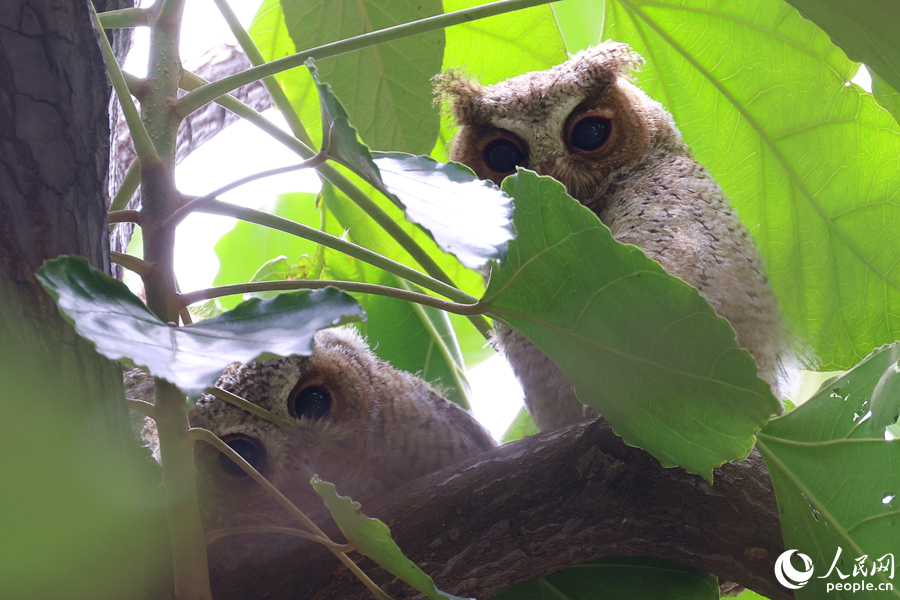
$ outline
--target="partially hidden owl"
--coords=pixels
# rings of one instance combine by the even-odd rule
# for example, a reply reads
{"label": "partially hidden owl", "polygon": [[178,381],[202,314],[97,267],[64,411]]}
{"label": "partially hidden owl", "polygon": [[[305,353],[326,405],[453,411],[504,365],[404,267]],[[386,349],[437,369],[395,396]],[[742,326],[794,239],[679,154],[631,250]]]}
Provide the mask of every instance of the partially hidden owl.
{"label": "partially hidden owl", "polygon": [[[282,427],[210,395],[203,395],[189,414],[190,426],[211,429],[316,523],[328,518],[323,502],[309,483],[313,474],[336,485],[337,492],[363,502],[379,496],[407,482],[480,453],[497,445],[487,431],[465,411],[442,397],[426,382],[377,359],[353,328],[324,329],[315,334],[313,356],[291,357],[231,366],[223,374],[216,385],[291,422],[295,427]],[[206,443],[195,443],[196,476],[204,529],[207,533],[219,529],[250,526],[302,527],[291,515],[230,459]],[[299,538],[273,534],[244,534],[224,538],[209,545],[210,566],[214,573],[268,562],[310,543]],[[143,436],[158,459],[158,443],[153,422],[148,419]]]}
{"label": "partially hidden owl", "polygon": [[[753,239],[708,171],[693,157],[668,111],[626,79],[644,61],[624,43],[606,42],[548,70],[528,73],[488,87],[452,69],[436,78],[436,93],[447,103],[460,128],[452,144],[451,158],[472,168],[479,177],[499,183],[519,166],[559,179],[573,197],[592,210],[619,241],[639,247],[667,271],[693,285],[736,332],[737,341],[756,361],[759,376],[769,383],[776,396],[784,398],[796,362],[788,332]],[[556,428],[581,421],[592,413],[578,402],[564,374],[520,334],[500,325],[494,339],[506,355],[524,389],[526,405],[540,429]]]}

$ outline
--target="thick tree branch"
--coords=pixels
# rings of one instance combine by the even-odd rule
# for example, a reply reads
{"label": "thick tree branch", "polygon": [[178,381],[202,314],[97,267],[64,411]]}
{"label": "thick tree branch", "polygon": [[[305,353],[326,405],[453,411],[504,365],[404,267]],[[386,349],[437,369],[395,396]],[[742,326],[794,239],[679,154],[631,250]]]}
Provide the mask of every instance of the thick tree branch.
{"label": "thick tree branch", "polygon": [[[363,512],[386,521],[403,551],[434,578],[441,590],[463,596],[487,598],[512,585],[560,570],[567,566],[608,555],[669,557],[753,589],[775,600],[793,597],[774,581],[774,561],[784,548],[773,488],[764,465],[756,451],[742,463],[727,464],[716,471],[714,486],[679,469],[665,469],[644,451],[626,446],[602,420],[527,438],[414,482],[363,508]],[[229,574],[229,578],[213,583],[217,600],[244,598],[365,599],[368,593],[323,549],[311,548],[256,571]],[[361,563],[373,579],[395,598],[412,597],[412,590],[364,559]]]}

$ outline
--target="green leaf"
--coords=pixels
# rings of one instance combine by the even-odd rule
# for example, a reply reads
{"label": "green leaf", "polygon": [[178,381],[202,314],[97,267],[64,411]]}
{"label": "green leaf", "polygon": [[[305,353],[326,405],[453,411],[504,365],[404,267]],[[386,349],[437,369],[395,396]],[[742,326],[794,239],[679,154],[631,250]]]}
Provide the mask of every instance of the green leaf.
{"label": "green leaf", "polygon": [[422,227],[444,252],[455,255],[464,266],[475,269],[485,266],[491,258],[502,259],[507,241],[513,236],[509,221],[510,201],[492,183],[479,180],[469,168],[455,163],[439,163],[428,157],[395,152],[377,154],[375,159],[366,147],[358,141],[355,130],[348,122],[346,112],[328,85],[319,81],[315,66],[310,59],[307,65],[319,91],[323,120],[323,136],[327,136],[326,153],[349,169],[403,210],[406,218]]}
{"label": "green leaf", "polygon": [[174,384],[194,399],[216,381],[225,367],[236,362],[248,363],[266,352],[283,356],[295,354],[312,355],[314,333],[321,328],[360,319],[362,312],[357,302],[347,294],[331,288],[309,292],[282,294],[269,301],[251,300],[224,314],[192,325],[176,327],[160,320],[123,284],[92,268],[81,257],[66,256],[46,262],[38,271],[38,277],[46,290],[56,299],[62,315],[75,326],[77,333],[94,344],[98,352],[113,360],[125,359]]}
{"label": "green leaf", "polygon": [[319,96],[322,114],[322,126],[323,146],[322,151],[327,153],[329,157],[341,163],[379,190],[384,192],[384,185],[378,168],[373,161],[369,149],[358,140],[356,129],[350,124],[348,115],[329,84],[321,81],[314,61],[310,59],[305,63],[315,83]]}
{"label": "green leaf", "polygon": [[830,36],[833,42],[844,50],[850,59],[863,63],[890,83],[895,89],[900,88],[900,42],[896,33],[900,27],[900,18],[895,5],[877,0],[856,0],[851,3],[841,0],[787,0],[805,17],[813,21]]}
{"label": "green leaf", "polygon": [[506,264],[494,270],[482,301],[491,315],[517,329],[565,371],[581,401],[596,408],[627,443],[646,449],[665,466],[677,465],[710,479],[713,468],[725,462],[744,459],[754,445],[754,435],[781,406],[757,375],[755,363],[746,351],[737,347],[733,330],[690,285],[670,275],[634,246],[619,244],[592,212],[567,195],[560,182],[520,169],[517,175],[504,179],[503,189],[514,198],[514,224],[519,236],[510,244]]}
{"label": "green leaf", "polygon": [[458,597],[442,592],[436,588],[432,579],[405,556],[393,540],[388,527],[380,520],[367,517],[360,512],[360,504],[337,494],[333,484],[321,480],[315,475],[310,482],[325,502],[342,533],[351,544],[361,553],[370,558],[386,570],[407,583],[432,600],[463,600]]}
{"label": "green leaf", "polygon": [[[370,147],[426,154],[433,146],[438,132],[438,116],[432,104],[430,79],[440,68],[445,43],[443,30],[437,30],[412,37],[401,39],[322,60],[319,64],[322,78],[330,83],[343,101],[352,122],[357,125],[361,137]],[[306,49],[441,13],[441,2],[437,0],[412,0],[364,1],[338,0],[324,2],[309,0],[282,0],[280,8],[277,1],[268,1],[261,6],[250,32],[255,42],[265,48],[264,56],[268,60],[282,56],[287,50],[283,34],[289,33],[298,49]],[[285,91],[310,131],[318,118],[306,119],[319,110],[309,75],[293,69],[278,80],[288,82]]]}
{"label": "green leaf", "polygon": [[[496,83],[527,71],[542,70],[567,60],[566,49],[551,7],[543,5],[451,27],[446,30],[447,46],[444,56],[443,68],[463,68],[486,85]],[[433,157],[442,162],[448,161],[447,150],[457,128],[449,114],[445,111],[441,119],[441,127],[438,141],[432,153]],[[488,3],[483,0],[443,0],[445,13]]]}
{"label": "green leaf", "polygon": [[[770,422],[759,435],[758,447],[766,462],[775,488],[781,514],[786,547],[811,556],[817,576],[807,586],[794,592],[798,600],[824,597],[826,583],[844,582],[835,571],[824,582],[818,576],[827,574],[839,547],[843,550],[837,569],[850,576],[858,558],[867,555],[867,567],[887,553],[897,553],[895,529],[898,523],[897,498],[900,491],[900,442],[885,440],[885,420],[879,423],[871,411],[877,402],[895,421],[900,405],[897,365],[900,342],[880,349],[798,408]],[[860,593],[835,596],[836,598],[900,598],[900,591]],[[880,572],[866,580],[888,582],[888,573]]]}
{"label": "green leaf", "polygon": [[374,161],[388,190],[392,193],[392,198],[404,212],[407,219],[423,227],[443,251],[454,255],[466,267],[476,269],[485,266],[489,259],[503,260],[507,243],[514,235],[510,219],[512,208],[510,199],[491,182],[478,179],[469,168],[458,163],[440,163],[429,157],[395,153],[374,153]]}
{"label": "green leaf", "polygon": [[682,565],[675,561],[648,557],[630,558],[613,556],[597,561],[579,564],[550,575],[516,585],[494,596],[492,600],[593,600],[599,598],[626,598],[630,600],[658,600],[665,598],[684,600],[716,600],[720,597],[718,583],[715,577],[698,569]]}
{"label": "green leaf", "polygon": [[890,86],[879,76],[875,73],[870,72],[872,79],[872,92],[879,104],[887,110],[894,116],[895,120],[900,121],[900,93]]}
{"label": "green leaf", "polygon": [[[715,175],[760,246],[779,301],[801,340],[809,344],[821,360],[823,370],[843,370],[855,364],[873,348],[900,338],[900,203],[896,202],[900,181],[900,125],[858,86],[847,84],[859,68],[819,29],[781,1],[710,3],[703,0],[607,0],[604,36],[628,43],[648,61],[636,83],[670,110],[696,156]],[[896,22],[897,11],[880,11],[885,23]]]}

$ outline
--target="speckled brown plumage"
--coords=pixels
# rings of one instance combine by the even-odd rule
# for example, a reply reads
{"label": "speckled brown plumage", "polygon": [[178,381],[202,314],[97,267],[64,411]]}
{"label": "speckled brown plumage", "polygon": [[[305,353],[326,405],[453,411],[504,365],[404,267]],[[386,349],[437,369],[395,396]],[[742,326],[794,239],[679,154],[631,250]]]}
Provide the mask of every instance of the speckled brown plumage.
{"label": "speckled brown plumage", "polygon": [[[461,128],[454,141],[450,157],[471,167],[479,176],[499,183],[508,174],[488,166],[499,162],[491,154],[494,145],[512,143],[519,151],[517,164],[560,180],[575,199],[592,209],[620,242],[635,244],[667,271],[695,286],[720,315],[727,319],[736,331],[738,344],[747,349],[756,361],[759,376],[768,382],[777,396],[784,398],[796,362],[788,333],[754,241],[707,170],[694,159],[669,113],[625,78],[643,60],[625,44],[606,42],[546,71],[532,72],[486,87],[452,70],[437,78],[437,93],[445,99]],[[524,387],[526,404],[541,430],[579,422],[587,415],[561,371],[518,333],[501,327],[495,336]],[[602,145],[585,150],[575,136],[590,123]]]}
{"label": "speckled brown plumage", "polygon": [[[234,447],[235,439],[245,440],[263,449],[254,466],[300,509],[317,522],[327,518],[323,503],[309,483],[313,474],[336,485],[338,492],[362,503],[410,481],[495,446],[493,439],[468,413],[440,396],[428,383],[377,359],[353,328],[319,330],[315,337],[315,354],[310,357],[290,357],[229,367],[216,385],[295,423],[295,428],[280,427],[210,395],[203,395],[189,414],[190,426],[209,429]],[[195,444],[197,480],[205,531],[241,526],[270,525],[299,528],[299,524],[256,483],[223,467],[222,455],[208,444]],[[254,534],[227,537],[210,545],[210,563],[213,571],[257,564],[276,558],[308,542],[292,536]],[[308,389],[330,396],[327,413],[316,418],[304,414],[297,398]],[[144,436],[157,458],[158,448],[152,421],[148,421]]]}

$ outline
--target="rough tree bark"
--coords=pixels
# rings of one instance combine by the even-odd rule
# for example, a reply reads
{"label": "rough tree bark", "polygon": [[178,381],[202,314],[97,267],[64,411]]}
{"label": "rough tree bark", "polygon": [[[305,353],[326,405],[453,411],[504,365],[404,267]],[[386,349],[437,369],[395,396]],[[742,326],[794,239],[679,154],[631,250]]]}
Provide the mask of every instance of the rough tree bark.
{"label": "rough tree bark", "polygon": [[[570,565],[609,555],[664,557],[674,559],[753,589],[775,600],[789,599],[793,595],[774,581],[774,561],[784,550],[775,496],[765,467],[757,452],[741,463],[726,464],[716,471],[714,485],[678,469],[665,469],[644,451],[626,446],[601,419],[591,424],[545,433],[497,448],[481,456],[406,485],[369,506],[363,506],[364,513],[383,519],[391,528],[395,540],[407,556],[431,575],[442,590],[459,596],[487,598],[516,583],[553,573]],[[256,571],[236,573],[230,579],[213,583],[216,600],[249,598],[284,599],[366,599],[370,594],[326,550],[314,547]],[[365,559],[363,568],[395,599],[415,596],[414,591]]]}
{"label": "rough tree bark", "polygon": [[[42,289],[34,274],[45,260],[65,253],[83,256],[96,268],[109,271],[105,205],[109,134],[107,110],[109,95],[104,68],[86,0],[5,0],[0,3],[0,353],[4,436],[0,436],[2,467],[0,571],[4,597],[97,597],[156,598],[165,586],[158,503],[146,471],[151,467],[137,452],[130,433],[119,368],[94,352],[62,319],[53,300]],[[130,491],[115,499],[116,487],[135,484],[137,493],[147,493],[145,506],[138,508]]]}

